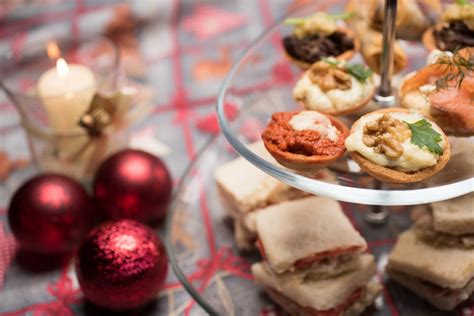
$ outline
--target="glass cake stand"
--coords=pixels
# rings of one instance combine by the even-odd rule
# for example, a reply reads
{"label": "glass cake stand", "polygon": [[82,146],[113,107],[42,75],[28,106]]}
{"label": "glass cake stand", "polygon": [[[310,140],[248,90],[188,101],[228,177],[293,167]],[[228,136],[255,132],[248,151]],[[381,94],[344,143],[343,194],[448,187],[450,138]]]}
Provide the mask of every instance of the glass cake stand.
{"label": "glass cake stand", "polygon": [[[193,303],[186,307],[186,314],[239,315],[280,315],[280,311],[253,281],[249,268],[252,263],[260,260],[257,253],[240,253],[235,245],[231,220],[225,204],[218,193],[214,178],[215,169],[224,163],[241,156],[266,173],[292,186],[314,194],[339,200],[347,216],[368,242],[369,250],[377,258],[377,276],[384,285],[383,295],[377,300],[371,315],[381,316],[398,315],[440,316],[449,314],[438,311],[405,289],[386,278],[383,272],[387,261],[387,257],[398,235],[411,226],[410,209],[415,205],[448,199],[472,192],[474,188],[474,170],[472,158],[473,153],[453,144],[454,151],[450,162],[441,173],[422,183],[407,185],[392,185],[382,184],[362,172],[354,162],[346,158],[330,167],[337,175],[337,184],[316,180],[283,167],[270,159],[256,154],[246,146],[259,140],[262,131],[274,112],[293,110],[297,107],[291,96],[292,87],[302,72],[285,57],[281,44],[282,35],[289,33],[291,28],[283,25],[283,17],[273,25],[247,48],[224,81],[218,98],[217,111],[223,134],[211,140],[202,150],[189,167],[181,182],[167,219],[167,236],[166,240],[170,261],[178,278],[204,311],[196,310]],[[401,73],[392,78],[392,85],[397,86],[404,75],[424,65],[428,52],[420,43],[402,41],[401,45],[409,56],[410,66]],[[340,12],[344,10],[345,1],[330,1],[330,5],[322,1],[302,7],[290,16],[306,16],[318,10]],[[391,215],[385,220],[385,226],[370,225],[365,215],[378,208],[369,205],[383,206]],[[467,314],[474,306],[460,308],[452,315]],[[362,112],[343,118],[349,124],[360,116]],[[237,113],[231,115],[227,108],[232,105],[238,109]],[[375,103],[367,106],[366,113],[375,109],[379,106]],[[363,62],[359,55],[351,61]],[[460,139],[451,139],[455,144]]]}
{"label": "glass cake stand", "polygon": [[[474,167],[466,168],[465,163],[466,155],[474,156],[474,151],[461,153],[465,149],[453,147],[455,153],[444,170],[435,176],[420,183],[405,185],[381,185],[367,180],[367,176],[359,172],[358,165],[347,157],[330,167],[340,171],[338,177],[339,185],[316,180],[288,169],[270,160],[257,155],[248,149],[246,145],[253,141],[247,134],[249,126],[264,128],[274,112],[295,110],[299,108],[292,97],[292,87],[302,72],[288,60],[280,44],[282,36],[291,32],[291,27],[283,24],[281,19],[272,26],[247,48],[224,81],[218,98],[217,109],[219,120],[224,136],[240,155],[260,169],[274,177],[294,187],[311,193],[347,202],[376,205],[412,205],[440,201],[463,195],[474,191]],[[401,46],[408,55],[409,66],[391,79],[395,88],[405,75],[425,65],[428,52],[421,43],[401,41]],[[306,16],[322,8],[323,4],[314,4],[303,7],[290,16]],[[375,110],[378,106],[374,101],[358,114],[342,117],[349,125],[362,114]],[[332,1],[329,10],[335,12],[344,11],[343,1]],[[238,114],[229,118],[226,107],[230,102],[239,109]],[[361,56],[356,56],[352,61],[363,63]]]}

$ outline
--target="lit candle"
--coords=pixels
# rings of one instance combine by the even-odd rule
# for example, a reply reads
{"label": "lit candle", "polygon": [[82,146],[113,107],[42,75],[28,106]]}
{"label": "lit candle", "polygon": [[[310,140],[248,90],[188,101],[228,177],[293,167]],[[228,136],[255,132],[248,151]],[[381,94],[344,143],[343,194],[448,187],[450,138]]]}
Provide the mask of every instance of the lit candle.
{"label": "lit candle", "polygon": [[56,67],[50,69],[43,73],[39,79],[37,87],[38,93],[47,112],[50,125],[54,130],[66,130],[78,127],[78,122],[82,114],[84,114],[89,107],[96,90],[96,81],[93,73],[90,69],[83,65],[75,64],[69,64],[62,58],[57,58]]}

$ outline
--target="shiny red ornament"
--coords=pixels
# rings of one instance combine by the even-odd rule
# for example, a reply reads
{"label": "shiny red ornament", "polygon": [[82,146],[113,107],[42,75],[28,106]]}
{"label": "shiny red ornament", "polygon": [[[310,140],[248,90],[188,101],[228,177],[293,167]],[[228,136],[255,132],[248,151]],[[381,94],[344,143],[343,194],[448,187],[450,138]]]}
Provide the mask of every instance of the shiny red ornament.
{"label": "shiny red ornament", "polygon": [[129,220],[121,220],[112,222],[108,222],[92,230],[79,249],[76,261],[76,271],[80,285],[86,297],[93,303],[99,306],[115,310],[122,310],[140,307],[154,298],[165,281],[168,267],[167,258],[164,248],[156,234],[150,229],[137,221]]}
{"label": "shiny red ornament", "polygon": [[99,167],[95,177],[93,186],[95,198],[100,212],[108,219],[134,219],[143,222],[149,222],[154,220],[158,220],[164,217],[171,197],[172,189],[172,181],[168,170],[163,162],[158,158],[148,153],[138,150],[126,149],[115,154],[104,161]]}
{"label": "shiny red ornament", "polygon": [[91,225],[93,220],[93,212],[89,197],[83,187],[74,180],[65,176],[54,174],[44,174],[35,177],[24,183],[14,194],[9,205],[8,214],[9,223],[13,233],[23,249],[32,252],[49,254],[54,253],[66,253],[72,251],[80,242]]}

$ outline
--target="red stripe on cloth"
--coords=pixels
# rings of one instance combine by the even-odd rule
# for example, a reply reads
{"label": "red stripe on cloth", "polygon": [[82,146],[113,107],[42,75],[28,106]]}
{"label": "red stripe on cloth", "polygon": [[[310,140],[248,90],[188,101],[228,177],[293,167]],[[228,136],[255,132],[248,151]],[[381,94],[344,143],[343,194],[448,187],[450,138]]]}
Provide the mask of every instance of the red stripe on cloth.
{"label": "red stripe on cloth", "polygon": [[[258,3],[260,9],[261,17],[265,27],[269,27],[274,21],[274,20],[268,0],[259,0]],[[276,49],[281,49],[281,41],[280,36],[278,32],[274,32],[271,37],[272,44],[273,44]]]}
{"label": "red stripe on cloth", "polygon": [[395,239],[387,239],[383,240],[377,240],[368,242],[368,247],[371,248],[380,247],[389,245],[393,245],[396,241]]}
{"label": "red stripe on cloth", "polygon": [[[50,12],[43,14],[36,15],[26,19],[21,19],[11,24],[9,24],[0,28],[0,38],[12,36],[38,25],[66,20],[70,18],[74,15],[74,11],[68,9],[68,10],[56,12]],[[102,5],[89,6],[89,7],[83,9],[82,13],[88,13],[96,11],[102,9],[107,6],[102,4]]]}
{"label": "red stripe on cloth", "polygon": [[[393,299],[390,293],[384,285],[382,291],[385,298],[385,300],[389,308],[391,316],[399,316],[398,310],[397,309],[393,301]],[[382,276],[378,271],[376,275],[376,276],[379,282],[379,283],[383,285],[383,281]]]}
{"label": "red stripe on cloth", "polygon": [[26,41],[27,37],[27,33],[20,33],[14,37],[10,43],[10,47],[13,55],[14,60],[19,60],[23,51],[24,45]]}
{"label": "red stripe on cloth", "polygon": [[5,232],[2,224],[0,224],[0,289],[2,289],[4,284],[4,278],[5,274],[9,268],[15,256],[17,248],[17,244],[15,239],[13,235]]}

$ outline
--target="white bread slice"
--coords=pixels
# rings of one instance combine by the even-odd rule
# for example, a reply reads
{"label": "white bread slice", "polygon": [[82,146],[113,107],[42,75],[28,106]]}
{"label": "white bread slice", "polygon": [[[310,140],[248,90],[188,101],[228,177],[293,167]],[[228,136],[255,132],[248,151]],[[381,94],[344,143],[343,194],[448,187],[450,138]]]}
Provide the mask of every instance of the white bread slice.
{"label": "white bread slice", "polygon": [[454,235],[474,234],[474,193],[471,193],[458,198],[435,203],[432,204],[434,230]]}
{"label": "white bread slice", "polygon": [[373,255],[368,254],[364,254],[361,259],[361,265],[360,269],[342,274],[336,277],[314,281],[314,280],[305,281],[294,274],[273,275],[264,263],[256,263],[252,265],[251,270],[256,282],[279,293],[295,302],[299,305],[305,307],[309,307],[319,311],[328,310],[342,305],[350,295],[358,289],[363,288],[367,285],[376,272],[376,268]]}
{"label": "white bread slice", "polygon": [[[215,173],[215,178],[220,192],[227,204],[229,210],[234,217],[238,216],[242,213],[246,213],[262,207],[276,203],[283,200],[306,195],[303,191],[298,190],[291,187],[268,175],[247,161],[242,156],[218,167]],[[273,159],[264,147],[263,142],[259,141],[250,145],[249,149],[265,159]]]}
{"label": "white bread slice", "polygon": [[[474,248],[474,234],[458,235],[451,234],[439,231],[434,228],[434,223],[433,212],[430,205],[419,205],[414,208],[412,212],[412,218],[414,222],[413,228],[418,238],[435,247],[451,247]],[[462,221],[461,224],[457,227],[463,227]]]}
{"label": "white bread slice", "polygon": [[348,219],[344,214],[340,205],[337,201],[320,197],[309,197],[306,198],[282,203],[260,210],[255,214],[257,234],[260,241],[263,246],[266,258],[271,268],[277,273],[282,273],[286,271],[293,271],[295,262],[323,252],[342,250],[354,247],[357,253],[363,252],[367,247],[366,242],[353,227]]}
{"label": "white bread slice", "polygon": [[[365,309],[373,304],[375,300],[379,295],[383,287],[379,284],[374,282],[370,282],[364,289],[364,296],[358,300],[346,310],[338,316],[355,316],[360,315]],[[289,315],[296,316],[309,316],[315,314],[306,310],[288,298],[284,296],[280,293],[276,291],[269,288],[265,288],[265,290],[268,294],[272,300],[282,307]]]}
{"label": "white bread slice", "polygon": [[257,236],[255,231],[251,231],[245,226],[244,222],[240,219],[236,219],[234,222],[234,237],[237,248],[242,251],[251,251],[256,250],[255,243]]}
{"label": "white bread slice", "polygon": [[387,274],[393,279],[419,296],[427,300],[431,304],[439,309],[446,311],[452,310],[457,306],[471,297],[474,291],[474,278],[463,288],[458,290],[447,291],[422,280],[417,278],[395,270],[388,269]]}
{"label": "white bread slice", "polygon": [[468,249],[445,247],[434,247],[425,243],[417,238],[414,230],[409,230],[400,235],[396,244],[389,257],[388,268],[392,271],[396,271],[422,279],[444,288],[457,289],[464,287],[474,276],[474,251]]}

